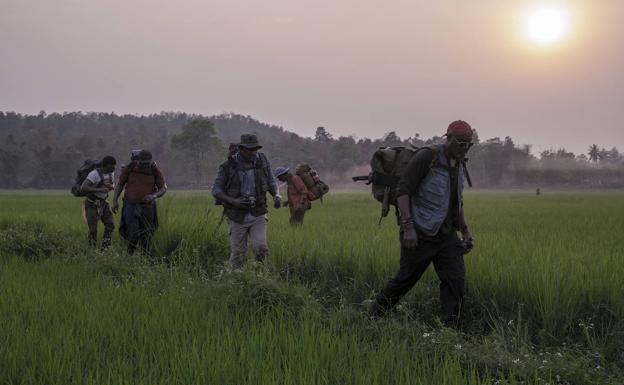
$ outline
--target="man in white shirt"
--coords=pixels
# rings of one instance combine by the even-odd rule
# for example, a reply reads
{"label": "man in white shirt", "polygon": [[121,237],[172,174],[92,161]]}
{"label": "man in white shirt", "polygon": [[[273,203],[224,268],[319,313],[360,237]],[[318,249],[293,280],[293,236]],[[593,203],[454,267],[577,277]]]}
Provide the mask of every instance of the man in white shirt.
{"label": "man in white shirt", "polygon": [[97,226],[100,219],[104,225],[104,233],[102,241],[102,248],[104,249],[110,245],[114,228],[114,218],[107,200],[108,192],[114,189],[114,172],[116,164],[115,158],[111,156],[107,156],[103,158],[100,166],[92,170],[87,176],[81,187],[82,192],[87,193],[84,203],[84,211],[89,231],[88,236],[90,246],[96,246],[97,242]]}

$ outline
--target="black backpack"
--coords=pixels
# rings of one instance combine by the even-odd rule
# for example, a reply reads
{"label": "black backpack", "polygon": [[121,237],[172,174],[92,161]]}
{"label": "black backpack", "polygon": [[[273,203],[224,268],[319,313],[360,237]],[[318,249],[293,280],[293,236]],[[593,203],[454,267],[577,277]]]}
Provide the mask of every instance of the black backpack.
{"label": "black backpack", "polygon": [[77,174],[75,179],[75,183],[72,185],[71,190],[72,195],[76,197],[83,197],[89,195],[80,189],[82,185],[89,173],[95,169],[97,169],[100,174],[100,178],[103,179],[102,171],[98,168],[102,165],[99,159],[86,159],[83,164],[76,172]]}

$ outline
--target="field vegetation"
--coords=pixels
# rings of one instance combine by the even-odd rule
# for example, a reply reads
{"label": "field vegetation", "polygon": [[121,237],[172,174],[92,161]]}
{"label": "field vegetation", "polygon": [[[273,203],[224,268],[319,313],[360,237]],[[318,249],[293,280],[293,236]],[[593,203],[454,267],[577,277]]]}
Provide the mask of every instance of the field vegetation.
{"label": "field vegetation", "polygon": [[227,269],[227,223],[218,226],[221,212],[206,192],[170,192],[159,203],[160,227],[151,254],[128,256],[120,239],[105,252],[89,250],[79,200],[64,192],[2,192],[0,196],[0,384],[444,384],[624,384],[624,192],[545,193],[539,196],[522,192],[472,192],[466,196],[466,216],[478,242],[474,251],[466,256],[467,290],[464,321],[459,330],[444,328],[438,320],[438,281],[432,268],[391,314],[371,320],[359,303],[375,294],[398,267],[398,233],[392,214],[378,227],[379,205],[367,194],[331,194],[308,213],[302,230],[288,227],[288,210],[271,210],[269,225],[270,262],[263,266],[249,262],[241,272]]}

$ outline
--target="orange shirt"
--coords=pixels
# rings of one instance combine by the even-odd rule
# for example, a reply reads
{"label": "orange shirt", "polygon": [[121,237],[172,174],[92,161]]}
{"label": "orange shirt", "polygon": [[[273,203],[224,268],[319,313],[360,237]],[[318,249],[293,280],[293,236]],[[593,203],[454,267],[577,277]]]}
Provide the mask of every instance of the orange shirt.
{"label": "orange shirt", "polygon": [[125,187],[124,196],[124,200],[130,203],[140,203],[145,196],[156,192],[165,185],[165,180],[160,170],[153,164],[151,172],[141,172],[137,165],[133,172],[129,172],[129,166],[123,169],[119,179],[119,184]]}
{"label": "orange shirt", "polygon": [[287,189],[288,203],[291,210],[302,206],[306,209],[310,203],[310,199],[313,198],[313,194],[309,192],[302,179],[298,175],[294,174],[289,174],[288,179]]}

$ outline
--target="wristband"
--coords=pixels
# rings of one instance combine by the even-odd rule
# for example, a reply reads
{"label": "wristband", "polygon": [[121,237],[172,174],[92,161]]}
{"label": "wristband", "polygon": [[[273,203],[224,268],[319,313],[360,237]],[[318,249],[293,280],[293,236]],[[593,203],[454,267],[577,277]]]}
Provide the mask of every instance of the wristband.
{"label": "wristband", "polygon": [[405,220],[401,221],[400,226],[403,227],[414,227],[414,221],[410,219],[411,220]]}

